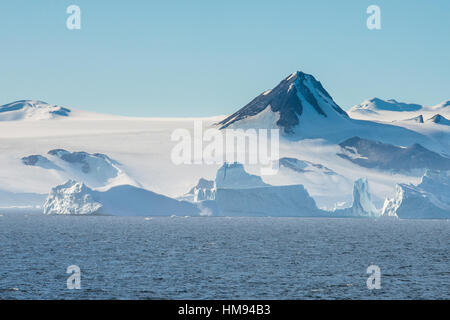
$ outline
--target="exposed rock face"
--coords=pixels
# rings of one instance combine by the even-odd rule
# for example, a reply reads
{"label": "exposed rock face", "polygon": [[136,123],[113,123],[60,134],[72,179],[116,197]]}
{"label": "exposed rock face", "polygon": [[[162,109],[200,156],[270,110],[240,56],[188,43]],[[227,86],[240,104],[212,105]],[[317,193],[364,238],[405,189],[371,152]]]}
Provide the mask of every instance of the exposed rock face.
{"label": "exposed rock face", "polygon": [[348,114],[336,104],[328,93],[318,81],[311,75],[297,71],[286,78],[276,87],[261,94],[245,106],[230,116],[219,123],[220,128],[226,128],[233,124],[255,116],[270,107],[271,111],[280,115],[276,123],[286,133],[293,133],[295,127],[299,125],[299,120],[303,115],[305,108],[311,109],[312,112],[326,118],[334,114],[348,119]]}
{"label": "exposed rock face", "polygon": [[450,126],[450,120],[449,120],[443,116],[439,114],[434,115],[434,116],[427,120],[427,122],[432,122],[437,124],[448,125]]}
{"label": "exposed rock face", "polygon": [[405,148],[357,137],[353,137],[339,144],[343,153],[338,153],[339,156],[363,167],[370,168],[375,168],[383,170],[400,171],[407,171],[415,169],[425,169],[450,170],[450,159],[442,156],[434,152],[423,147],[419,144],[414,144]]}
{"label": "exposed rock face", "polygon": [[394,197],[390,199],[386,199],[381,213],[385,216],[398,216],[399,218],[432,219],[450,219],[450,171],[433,171],[429,170],[422,178],[421,183],[416,186],[412,185],[400,184],[396,185],[396,193]]}
{"label": "exposed rock face", "polygon": [[284,157],[279,159],[279,165],[300,173],[313,172],[319,172],[328,175],[336,175],[336,172],[320,164],[314,163],[304,160],[293,158],[288,157]]}
{"label": "exposed rock face", "polygon": [[420,123],[424,123],[424,120],[422,115],[420,115],[418,116],[404,120],[402,121],[411,122]]}
{"label": "exposed rock face", "polygon": [[35,166],[40,167],[46,169],[50,169],[61,170],[61,168],[60,168],[45,157],[40,155],[32,155],[25,157],[21,158],[22,163],[28,166]]}

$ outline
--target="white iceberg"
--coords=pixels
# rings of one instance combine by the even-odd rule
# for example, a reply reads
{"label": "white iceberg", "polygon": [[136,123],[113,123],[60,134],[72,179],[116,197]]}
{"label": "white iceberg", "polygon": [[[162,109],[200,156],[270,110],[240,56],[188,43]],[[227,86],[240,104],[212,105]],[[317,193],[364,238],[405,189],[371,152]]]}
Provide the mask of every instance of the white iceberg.
{"label": "white iceberg", "polygon": [[96,214],[126,216],[169,216],[173,214],[182,215],[200,215],[200,210],[194,205],[185,201],[179,201],[144,189],[129,185],[122,185],[113,187],[105,191],[100,191],[92,190],[84,184],[70,180],[64,184],[53,188],[48,196],[44,206],[44,214],[59,214],[78,215]]}
{"label": "white iceberg", "polygon": [[247,173],[242,164],[238,163],[229,164],[225,163],[217,172],[215,183],[216,187],[215,203],[204,203],[204,205],[210,205],[218,215],[257,216],[320,216],[325,214],[325,212],[317,208],[315,201],[308,193],[303,185],[274,186],[264,183],[261,177]]}
{"label": "white iceberg", "polygon": [[340,209],[335,211],[334,214],[336,216],[364,217],[378,217],[381,215],[380,210],[377,209],[373,203],[370,192],[368,180],[367,178],[361,178],[354,182],[353,195],[353,203],[350,208]]}
{"label": "white iceberg", "polygon": [[92,194],[92,190],[84,184],[69,179],[65,184],[54,187],[48,196],[44,205],[44,214],[81,215],[85,215],[98,213],[99,210],[102,206],[102,204],[94,200]]}
{"label": "white iceberg", "polygon": [[421,182],[416,186],[409,184],[397,184],[396,189],[396,193],[394,197],[390,199],[386,199],[382,211],[383,216],[396,216],[400,218],[423,219],[450,219],[450,171],[433,171],[429,170],[422,178]]}

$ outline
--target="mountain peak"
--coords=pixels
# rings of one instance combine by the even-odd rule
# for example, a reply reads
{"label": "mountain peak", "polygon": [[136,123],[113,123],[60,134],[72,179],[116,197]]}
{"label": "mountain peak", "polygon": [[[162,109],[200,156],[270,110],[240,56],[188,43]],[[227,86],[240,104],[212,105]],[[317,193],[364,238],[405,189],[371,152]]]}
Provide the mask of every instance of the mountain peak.
{"label": "mountain peak", "polygon": [[327,91],[323,88],[322,84],[311,75],[300,71],[296,71],[285,78],[273,89],[265,91],[239,110],[219,123],[220,128],[248,126],[252,128],[271,127],[279,127],[283,129],[285,133],[294,133],[296,127],[301,125],[301,119],[306,118],[305,121],[313,122],[317,119],[334,118],[348,118],[348,114],[337,105]]}
{"label": "mountain peak", "polygon": [[37,100],[20,100],[0,106],[0,121],[25,120],[36,120],[49,119],[60,116],[64,117],[68,116],[71,111],[70,109],[61,106],[49,104],[43,101]]}
{"label": "mountain peak", "polygon": [[372,98],[368,99],[357,105],[356,105],[350,109],[349,113],[357,112],[364,113],[371,112],[375,113],[381,111],[417,111],[422,109],[423,105],[402,102],[396,101],[398,100],[392,99],[385,100],[375,97]]}
{"label": "mountain peak", "polygon": [[450,125],[450,120],[449,120],[440,114],[437,114],[426,121],[431,122],[438,124]]}

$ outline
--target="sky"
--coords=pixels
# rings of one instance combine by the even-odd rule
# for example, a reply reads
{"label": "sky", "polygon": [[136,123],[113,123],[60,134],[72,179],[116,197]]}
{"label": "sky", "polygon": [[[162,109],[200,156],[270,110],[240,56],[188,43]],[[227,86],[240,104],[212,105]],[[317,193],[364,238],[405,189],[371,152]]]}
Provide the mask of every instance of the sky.
{"label": "sky", "polygon": [[[450,0],[421,1],[377,0],[254,1],[248,0],[167,1],[33,0],[0,1],[0,104],[25,99],[36,99],[77,109],[130,116],[180,117],[225,115],[236,111],[262,92],[275,86],[285,77],[297,70],[314,75],[340,106],[346,109],[372,96],[432,106],[450,98]],[[66,27],[67,7],[74,4],[81,8],[81,30],[70,30]],[[368,5],[379,5],[381,12],[381,30],[369,30],[366,25]]]}

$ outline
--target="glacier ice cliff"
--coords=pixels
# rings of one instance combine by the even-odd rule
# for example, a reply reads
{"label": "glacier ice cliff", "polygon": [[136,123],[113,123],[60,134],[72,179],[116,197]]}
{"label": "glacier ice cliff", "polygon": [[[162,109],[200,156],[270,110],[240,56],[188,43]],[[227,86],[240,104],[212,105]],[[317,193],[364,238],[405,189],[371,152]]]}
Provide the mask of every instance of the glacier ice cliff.
{"label": "glacier ice cliff", "polygon": [[[189,194],[192,199],[196,193],[202,193],[202,200],[198,196],[194,202],[204,215],[235,216],[269,216],[298,217],[377,217],[381,214],[372,201],[367,178],[363,178],[354,182],[353,195],[353,205],[349,208],[332,211],[323,210],[319,208],[304,186],[300,184],[284,185],[271,185],[264,182],[260,176],[249,174],[241,163],[225,163],[217,170],[215,182],[200,179],[196,187],[192,188],[188,194],[180,198],[185,200]],[[210,196],[204,197],[205,192]]]}
{"label": "glacier ice cliff", "polygon": [[425,219],[450,219],[450,171],[435,171],[429,170],[422,178],[420,183],[417,186],[409,184],[397,184],[395,196],[389,199],[386,199],[382,210],[383,216],[396,216],[400,218]]}
{"label": "glacier ice cliff", "polygon": [[264,182],[261,177],[247,173],[242,164],[238,163],[227,164],[226,162],[217,172],[215,182],[216,190],[215,199],[215,203],[207,202],[202,205],[209,205],[217,215],[244,216],[322,216],[327,214],[323,211],[318,209],[314,200],[308,193],[303,185],[272,186]]}
{"label": "glacier ice cliff", "polygon": [[241,188],[239,189],[247,188],[262,187],[269,186],[268,184],[264,183],[260,176],[250,174],[246,172],[242,164],[236,162],[234,163],[224,163],[221,168],[217,171],[215,181],[216,188],[226,189],[231,188]]}
{"label": "glacier ice cliff", "polygon": [[309,216],[326,216],[327,212],[318,209],[314,200],[302,185],[288,185],[286,186],[271,186],[250,188],[238,189],[240,188],[217,189],[216,196],[216,202],[220,216],[221,215],[258,216]]}

